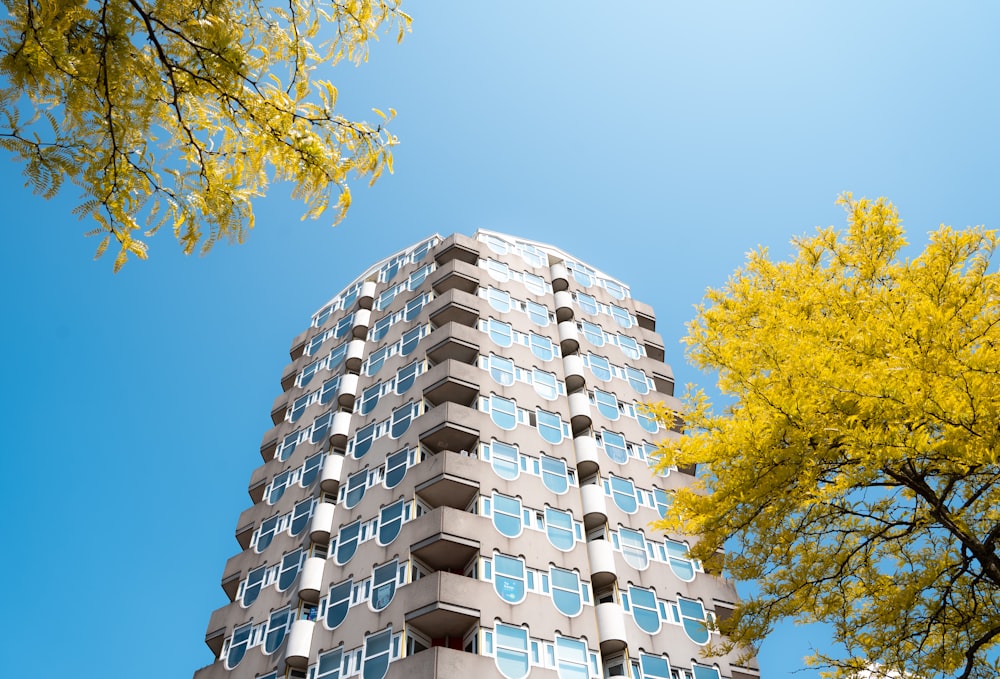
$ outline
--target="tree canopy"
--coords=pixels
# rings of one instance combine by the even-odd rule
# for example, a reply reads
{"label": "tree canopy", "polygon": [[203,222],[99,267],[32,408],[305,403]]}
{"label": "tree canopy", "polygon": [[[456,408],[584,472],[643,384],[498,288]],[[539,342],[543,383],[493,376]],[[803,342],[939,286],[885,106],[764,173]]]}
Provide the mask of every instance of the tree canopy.
{"label": "tree canopy", "polygon": [[186,252],[205,251],[222,238],[240,242],[254,223],[252,202],[275,180],[291,182],[293,197],[305,203],[305,216],[316,218],[332,204],[334,222],[341,220],[350,204],[349,175],[364,176],[372,182],[392,166],[391,148],[397,139],[381,125],[393,116],[375,109],[379,124],[350,120],[335,112],[338,91],[330,81],[316,76],[320,66],[366,60],[370,43],[383,28],[401,40],[411,21],[395,0],[283,0],[285,4],[243,0],[4,0],[7,15],[0,28],[0,145],[23,160],[29,185],[36,193],[52,198],[67,180],[83,191],[77,214],[97,221],[91,235],[101,236],[97,257],[114,241],[119,247],[114,270],[119,270],[130,254],[145,259],[148,247],[142,239],[168,224]]}
{"label": "tree canopy", "polygon": [[831,675],[845,677],[873,665],[923,679],[948,675],[982,679],[1000,676],[1000,557],[997,553],[1000,518],[1000,280],[990,266],[998,235],[981,227],[957,230],[942,225],[917,257],[904,259],[906,243],[897,210],[887,200],[855,200],[848,194],[841,198],[849,217],[846,233],[829,228],[795,240],[792,261],[773,262],[765,249],[754,251],[722,288],[710,290],[687,331],[688,355],[698,367],[718,374],[718,388],[729,404],[717,413],[703,392],[689,392],[686,412],[674,414],[658,407],[661,419],[682,418],[687,435],[661,445],[660,465],[699,465],[695,490],[679,490],[661,527],[699,536],[692,553],[738,579],[757,582],[758,588],[721,627],[728,637],[721,647],[754,649],[779,619],[828,622],[847,654],[811,657]]}

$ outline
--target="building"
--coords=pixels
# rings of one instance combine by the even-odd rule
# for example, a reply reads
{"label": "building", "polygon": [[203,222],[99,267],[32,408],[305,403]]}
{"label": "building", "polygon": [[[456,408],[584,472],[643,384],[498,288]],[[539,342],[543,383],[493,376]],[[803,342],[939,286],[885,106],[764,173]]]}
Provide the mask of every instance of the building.
{"label": "building", "polygon": [[370,267],[314,315],[308,328],[294,340],[261,454],[264,462],[250,477],[251,506],[240,517],[235,535],[242,551],[227,562],[221,584],[231,602],[212,614],[205,640],[217,660],[195,673],[195,679],[251,678],[370,679],[413,677],[577,679],[618,676],[646,679],[757,679],[756,668],[735,666],[731,659],[699,660],[712,634],[705,624],[730,613],[736,597],[735,589],[690,558],[683,536],[662,535],[648,527],[670,501],[670,491],[692,480],[683,470],[655,477],[646,463],[657,439],[678,434],[663,430],[637,406],[644,400],[673,400],[673,381],[651,307],[631,298],[629,287],[553,247],[482,230],[473,236],[432,237]]}

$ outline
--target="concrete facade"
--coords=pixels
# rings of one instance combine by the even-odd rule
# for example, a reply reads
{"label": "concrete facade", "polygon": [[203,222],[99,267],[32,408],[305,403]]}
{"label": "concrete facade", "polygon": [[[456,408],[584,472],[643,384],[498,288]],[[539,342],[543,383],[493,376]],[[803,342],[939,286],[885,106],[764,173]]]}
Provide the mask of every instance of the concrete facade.
{"label": "concrete facade", "polygon": [[650,528],[675,490],[693,478],[679,469],[657,477],[647,463],[656,440],[679,434],[661,428],[636,406],[644,401],[677,401],[652,308],[631,298],[629,287],[553,247],[483,230],[472,236],[432,237],[372,266],[315,314],[308,329],[295,338],[261,449],[263,463],[250,477],[251,506],[238,517],[236,537],[242,551],[226,563],[221,583],[230,602],[212,613],[205,640],[216,660],[195,673],[195,679],[294,677],[316,679],[431,677],[701,679],[757,679],[757,667],[737,666],[732,658],[702,658],[711,635],[704,623],[726,616],[737,599],[734,588],[688,557],[684,535],[665,535]]}

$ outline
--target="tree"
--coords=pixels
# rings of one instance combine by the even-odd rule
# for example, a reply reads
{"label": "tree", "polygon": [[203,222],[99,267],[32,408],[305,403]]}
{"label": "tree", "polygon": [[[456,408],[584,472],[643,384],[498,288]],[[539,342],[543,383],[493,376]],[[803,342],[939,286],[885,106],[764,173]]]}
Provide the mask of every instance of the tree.
{"label": "tree", "polygon": [[917,677],[958,676],[977,679],[1000,676],[1000,558],[997,553],[1000,520],[1000,277],[989,269],[998,234],[980,227],[960,231],[942,226],[915,259],[903,259],[904,235],[896,209],[884,200],[856,200],[846,194],[849,230],[820,229],[815,236],[793,240],[795,256],[788,262],[771,262],[766,250],[756,250],[720,290],[710,290],[688,329],[689,356],[700,368],[717,372],[719,389],[730,403],[718,414],[703,392],[689,393],[685,413],[672,413],[659,405],[658,416],[669,423],[680,417],[688,435],[661,444],[660,465],[698,466],[697,490],[680,490],[660,527],[699,536],[693,554],[740,580],[756,582],[760,589],[719,626],[728,637],[717,650],[754,649],[779,619],[828,622],[847,653],[842,657],[818,654],[808,660],[843,678],[876,662],[886,670]]}
{"label": "tree", "polygon": [[[411,19],[399,9],[400,0],[286,0],[282,8],[257,0],[3,0],[8,14],[0,27],[0,145],[24,161],[29,186],[44,197],[53,197],[67,179],[83,191],[76,213],[98,222],[91,235],[102,235],[96,254],[100,257],[113,239],[120,248],[114,267],[117,272],[131,254],[146,259],[147,245],[140,239],[169,224],[186,252],[206,251],[221,238],[240,242],[254,223],[252,203],[273,180],[291,182],[293,197],[305,203],[305,216],[316,218],[333,202],[334,222],[342,219],[351,202],[347,179],[352,172],[373,182],[392,167],[391,148],[397,141],[383,126],[353,121],[335,113],[337,89],[327,80],[316,77],[317,68],[346,60],[358,63],[367,58],[369,44],[380,29],[394,29],[400,41]],[[386,122],[389,116],[374,110]]]}

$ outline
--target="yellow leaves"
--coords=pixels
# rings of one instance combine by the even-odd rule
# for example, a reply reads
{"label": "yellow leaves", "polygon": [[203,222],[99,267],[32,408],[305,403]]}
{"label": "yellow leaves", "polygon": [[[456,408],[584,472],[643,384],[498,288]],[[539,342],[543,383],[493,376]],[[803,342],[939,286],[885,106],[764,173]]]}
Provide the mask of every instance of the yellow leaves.
{"label": "yellow leaves", "polygon": [[[312,0],[294,0],[262,21],[254,3],[204,4],[190,0],[156,4],[152,9],[122,0],[102,0],[97,3],[34,3],[30,22],[21,3],[9,5],[10,18],[0,26],[0,71],[8,86],[0,88],[0,121],[6,121],[0,146],[22,158],[31,189],[52,197],[67,178],[82,189],[86,197],[77,212],[95,219],[99,233],[119,242],[116,270],[132,255],[143,259],[147,253],[136,232],[154,233],[169,222],[185,253],[208,250],[220,238],[239,243],[254,223],[252,199],[262,195],[273,180],[289,181],[308,218],[321,216],[337,191],[337,222],[351,204],[345,181],[350,170],[375,181],[385,168],[392,172],[391,148],[397,141],[386,129],[344,119],[335,113],[338,91],[329,81],[311,79],[317,67],[345,56],[360,62],[379,30],[409,30],[411,19],[399,10],[399,0],[356,0],[319,5]],[[324,22],[335,39],[318,46],[312,42]],[[386,124],[396,115],[393,109],[377,113]],[[105,254],[109,243],[102,238],[97,255]]]}

